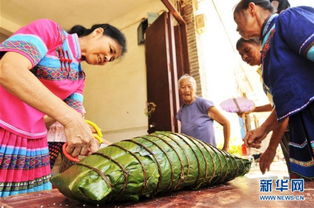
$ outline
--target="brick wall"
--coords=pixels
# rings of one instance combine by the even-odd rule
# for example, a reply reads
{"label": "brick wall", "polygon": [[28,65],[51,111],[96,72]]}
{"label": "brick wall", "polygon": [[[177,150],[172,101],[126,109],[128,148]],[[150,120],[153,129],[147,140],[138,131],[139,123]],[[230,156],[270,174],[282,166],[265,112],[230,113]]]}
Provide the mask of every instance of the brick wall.
{"label": "brick wall", "polygon": [[188,48],[190,67],[190,75],[194,77],[196,79],[197,85],[197,95],[200,96],[202,95],[202,90],[200,78],[200,69],[199,65],[197,48],[196,37],[195,20],[194,16],[194,12],[196,4],[196,1],[192,0],[179,0],[179,4],[181,8],[179,8],[180,12],[186,23],[187,34]]}

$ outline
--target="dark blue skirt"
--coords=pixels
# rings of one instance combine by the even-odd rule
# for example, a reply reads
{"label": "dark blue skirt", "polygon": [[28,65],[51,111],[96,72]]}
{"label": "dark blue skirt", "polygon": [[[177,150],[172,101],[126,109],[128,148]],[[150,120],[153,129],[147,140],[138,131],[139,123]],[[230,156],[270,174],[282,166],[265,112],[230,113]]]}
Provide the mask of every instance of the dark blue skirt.
{"label": "dark blue skirt", "polygon": [[296,174],[300,177],[311,180],[314,180],[314,101],[306,107],[306,108],[299,112],[289,117],[290,142],[289,143],[290,165],[290,171]]}

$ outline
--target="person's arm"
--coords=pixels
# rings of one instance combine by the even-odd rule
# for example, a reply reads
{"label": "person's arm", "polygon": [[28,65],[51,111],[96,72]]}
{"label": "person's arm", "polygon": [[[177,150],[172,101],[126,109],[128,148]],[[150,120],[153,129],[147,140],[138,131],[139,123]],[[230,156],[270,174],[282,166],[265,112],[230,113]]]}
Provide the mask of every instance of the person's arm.
{"label": "person's arm", "polygon": [[68,141],[68,152],[75,156],[80,154],[85,155],[90,151],[93,152],[97,150],[95,145],[91,131],[87,124],[83,120],[80,113],[76,112],[75,110],[68,106],[60,99],[51,92],[29,71],[32,66],[30,61],[22,55],[14,52],[6,52],[0,61],[0,84],[11,93],[26,103],[58,121],[65,126],[65,131]]}
{"label": "person's arm", "polygon": [[278,122],[278,124],[275,129],[274,129],[268,146],[266,150],[261,156],[259,164],[260,165],[260,169],[263,174],[270,169],[270,166],[276,154],[276,151],[279,144],[286,130],[287,130],[289,118],[286,118],[282,121]]}
{"label": "person's arm", "polygon": [[261,112],[268,112],[273,110],[273,108],[271,104],[265,104],[267,105],[258,106],[254,107],[254,109],[250,111],[244,112],[237,112],[237,114],[240,118],[244,118],[244,116],[250,113]]}
{"label": "person's arm", "polygon": [[224,140],[224,144],[222,150],[227,151],[229,149],[230,131],[230,122],[219,112],[217,108],[213,106],[209,108],[208,113],[209,117],[210,117],[214,120],[221,124],[223,126]]}
{"label": "person's arm", "polygon": [[260,148],[260,145],[263,139],[265,139],[266,135],[276,127],[277,122],[277,118],[275,109],[274,108],[272,112],[263,124],[259,127],[253,130],[249,131],[246,135],[243,140],[244,140],[245,145],[249,147]]}
{"label": "person's arm", "polygon": [[253,111],[250,112],[268,112],[273,110],[273,106],[272,108],[271,104],[268,104],[264,105],[255,107]]}
{"label": "person's arm", "polygon": [[45,115],[44,118],[45,124],[47,129],[49,129],[52,124],[56,122],[56,120],[52,118],[47,115]]}

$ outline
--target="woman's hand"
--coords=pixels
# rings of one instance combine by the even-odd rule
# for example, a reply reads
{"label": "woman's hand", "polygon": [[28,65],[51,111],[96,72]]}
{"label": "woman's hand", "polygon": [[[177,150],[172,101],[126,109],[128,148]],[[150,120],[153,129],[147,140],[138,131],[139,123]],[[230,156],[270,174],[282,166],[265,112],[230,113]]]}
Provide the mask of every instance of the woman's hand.
{"label": "woman's hand", "polygon": [[272,163],[274,158],[276,154],[276,147],[275,149],[267,148],[265,152],[261,155],[259,163],[260,169],[263,174],[267,171],[269,171],[271,163]]}
{"label": "woman's hand", "polygon": [[264,140],[267,135],[268,131],[267,133],[262,127],[259,127],[259,128],[252,130],[248,132],[247,133],[243,140],[244,142],[247,147],[260,148],[262,140]]}
{"label": "woman's hand", "polygon": [[79,155],[85,155],[97,151],[98,147],[97,142],[93,137],[91,131],[80,114],[70,107],[62,100],[55,95],[46,87],[29,71],[32,67],[31,62],[21,54],[13,52],[7,52],[0,60],[0,84],[11,93],[32,107],[44,113],[48,116],[60,122],[64,126],[68,144],[67,151],[75,157]]}
{"label": "woman's hand", "polygon": [[67,138],[67,143],[68,143],[66,151],[72,155],[73,157],[77,157],[79,155],[87,155],[97,151],[99,147],[99,145],[96,139],[94,139],[92,132],[89,126],[82,117],[79,113],[73,111],[70,117],[67,119],[68,121],[64,123],[64,126],[65,134]]}
{"label": "woman's hand", "polygon": [[287,118],[289,117],[285,118],[279,122],[278,122],[276,127],[274,128],[272,136],[271,136],[269,144],[266,150],[262,155],[260,159],[260,169],[263,174],[270,169],[270,166],[276,154],[276,151],[279,144],[288,126],[289,118]]}

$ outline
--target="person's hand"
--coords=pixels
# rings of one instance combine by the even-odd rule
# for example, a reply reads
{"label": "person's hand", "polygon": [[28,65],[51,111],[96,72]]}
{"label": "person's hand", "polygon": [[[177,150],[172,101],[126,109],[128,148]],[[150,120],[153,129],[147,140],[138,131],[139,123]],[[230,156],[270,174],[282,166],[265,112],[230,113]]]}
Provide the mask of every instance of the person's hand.
{"label": "person's hand", "polygon": [[245,116],[246,115],[251,113],[254,112],[254,111],[256,107],[254,106],[251,110],[247,111],[245,111],[237,112],[237,114],[240,118],[244,118]]}
{"label": "person's hand", "polygon": [[276,149],[271,149],[267,148],[265,152],[261,155],[259,163],[260,169],[263,174],[267,171],[269,171],[271,163],[272,163],[274,158],[276,154]]}
{"label": "person's hand", "polygon": [[242,118],[246,115],[244,114],[248,114],[245,112],[237,112],[237,115],[241,118]]}
{"label": "person's hand", "polygon": [[261,143],[263,139],[267,136],[267,134],[264,130],[263,128],[259,127],[259,128],[252,130],[248,132],[247,133],[243,140],[246,146],[248,147],[259,148],[261,147]]}
{"label": "person's hand", "polygon": [[69,153],[74,157],[76,157],[79,155],[87,155],[97,151],[99,147],[98,141],[94,138],[91,130],[89,126],[82,117],[79,113],[75,112],[70,116],[71,119],[67,120],[69,121],[64,124],[64,129],[68,144],[66,150]]}
{"label": "person's hand", "polygon": [[91,142],[90,148],[88,154],[88,155],[93,153],[97,151],[100,147],[101,144],[99,143],[97,139],[93,138]]}

